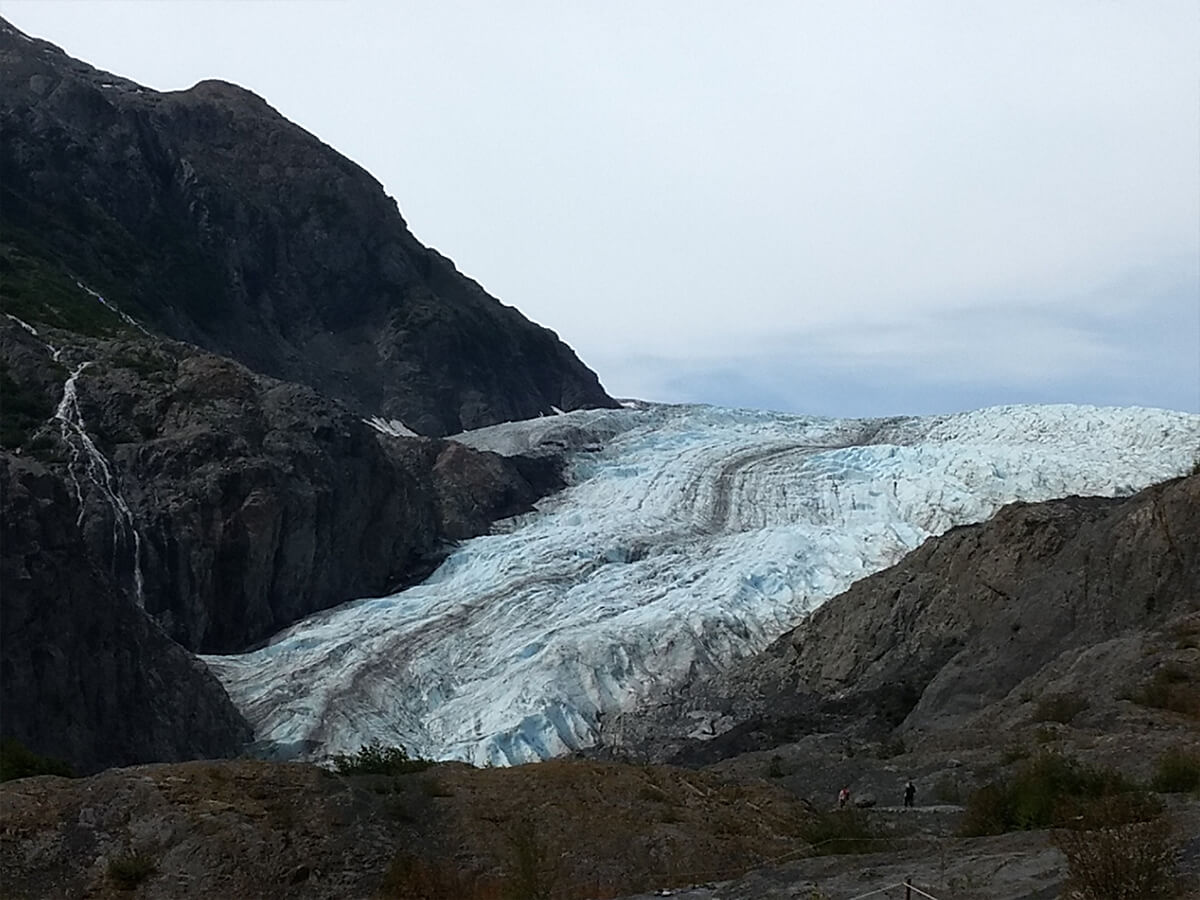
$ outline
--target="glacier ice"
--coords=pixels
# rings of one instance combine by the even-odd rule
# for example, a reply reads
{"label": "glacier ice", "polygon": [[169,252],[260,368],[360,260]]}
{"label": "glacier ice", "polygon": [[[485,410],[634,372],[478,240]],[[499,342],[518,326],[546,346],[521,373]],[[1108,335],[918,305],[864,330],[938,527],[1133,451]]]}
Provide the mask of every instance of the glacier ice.
{"label": "glacier ice", "polygon": [[945,416],[844,420],[703,407],[629,404],[620,409],[583,411],[496,426],[457,437],[465,443],[507,454],[551,446],[569,454],[569,487],[492,534],[464,542],[426,582],[390,597],[357,600],[313,616],[283,631],[254,653],[205,657],[263,741],[313,757],[353,750],[374,738],[427,757],[505,764],[548,758],[591,744],[599,716],[629,712],[658,693],[760,649],[825,600],[952,526],[985,520],[1003,504],[1079,494],[1121,495],[1187,470],[1200,446],[1200,416],[1161,410],[1072,406],[1013,406]]}

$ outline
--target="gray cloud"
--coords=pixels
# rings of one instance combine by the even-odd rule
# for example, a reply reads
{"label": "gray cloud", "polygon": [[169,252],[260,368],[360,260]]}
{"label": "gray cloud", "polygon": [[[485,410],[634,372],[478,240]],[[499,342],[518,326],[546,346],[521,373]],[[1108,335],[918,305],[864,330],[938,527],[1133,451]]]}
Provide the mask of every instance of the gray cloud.
{"label": "gray cloud", "polygon": [[[769,406],[799,374],[852,412],[890,398],[913,409],[1036,398],[1194,407],[1200,334],[1167,323],[1195,319],[1195,278],[1179,282],[1180,266],[1195,265],[1200,242],[1200,78],[1195,7],[1189,0],[1128,4],[1074,0],[977,5],[937,2],[759,3],[740,8],[716,2],[569,4],[554,2],[325,3],[217,2],[128,3],[6,0],[5,12],[15,24],[97,64],[166,90],[216,76],[241,83],[372,171],[398,200],[413,230],[506,302],[559,332],[617,393]],[[1134,271],[1143,286],[1175,280],[1184,291],[1110,292]],[[804,368],[796,369],[795,345],[804,344]],[[1168,325],[1157,338],[1141,322]]]}

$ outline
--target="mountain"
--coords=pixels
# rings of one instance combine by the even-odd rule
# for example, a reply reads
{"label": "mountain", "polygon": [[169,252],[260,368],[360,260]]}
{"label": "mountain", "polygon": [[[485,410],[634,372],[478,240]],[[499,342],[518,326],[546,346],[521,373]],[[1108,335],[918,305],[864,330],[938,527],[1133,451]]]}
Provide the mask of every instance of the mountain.
{"label": "mountain", "polygon": [[[618,743],[633,744],[649,756],[696,764],[774,748],[813,734],[836,732],[864,739],[943,740],[1015,728],[1029,719],[1035,697],[1088,697],[1070,719],[1099,716],[1103,697],[1112,703],[1160,670],[1192,671],[1200,689],[1194,646],[1178,638],[1173,648],[1148,653],[1147,636],[1181,627],[1200,613],[1200,474],[1153,485],[1128,498],[1078,497],[1006,506],[986,522],[958,527],[928,541],[889,568],[856,582],[755,656],[741,660],[713,678],[681,686],[674,699],[630,724]],[[700,720],[709,726],[701,736],[693,725]]]}
{"label": "mountain", "polygon": [[305,615],[357,597],[392,592],[429,574],[458,541],[487,531],[494,520],[527,511],[538,498],[561,487],[561,463],[550,454],[521,458],[476,451],[437,436],[463,428],[584,406],[614,407],[596,378],[555,335],[498,302],[413,238],[393,203],[369,175],[241,88],[216,82],[162,94],[92,68],[0,21],[0,452],[6,471],[0,598],[3,732],[81,769],[233,753],[249,732],[220,685],[190,653],[232,653],[254,646]]}
{"label": "mountain", "polygon": [[95,299],[69,296],[79,281],[155,332],[240,361],[256,372],[311,387],[362,416],[398,420],[420,434],[438,435],[575,408],[615,405],[592,374],[555,335],[495,300],[438,253],[420,245],[377,180],[240,86],[209,80],[183,91],[159,93],[90,66],[0,20],[0,233],[7,310],[30,324],[69,325],[85,315]]}
{"label": "mountain", "polygon": [[[1006,505],[1072,495],[1123,496],[1187,470],[1200,443],[1200,416],[1158,410],[1081,407],[1005,407],[947,416],[857,420],[839,420],[701,407],[645,406],[639,409],[600,410],[492,427],[457,437],[477,448],[524,455],[547,449],[568,454],[567,487],[501,532],[464,542],[426,582],[392,596],[358,601],[295,624],[253,653],[205,657],[259,735],[280,753],[317,758],[377,739],[426,756],[503,764],[542,759],[617,741],[639,747],[662,720],[654,712],[676,692],[760,650],[828,599],[955,526],[983,521]],[[666,706],[672,734],[711,731],[710,716]]]}

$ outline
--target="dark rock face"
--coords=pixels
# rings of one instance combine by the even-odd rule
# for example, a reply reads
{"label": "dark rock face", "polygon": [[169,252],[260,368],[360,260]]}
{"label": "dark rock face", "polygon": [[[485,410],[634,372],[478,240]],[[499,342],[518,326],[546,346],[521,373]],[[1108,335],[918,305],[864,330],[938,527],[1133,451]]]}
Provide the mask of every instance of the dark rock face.
{"label": "dark rock face", "polygon": [[375,415],[429,435],[583,406],[612,404],[595,377],[554,334],[504,306],[415,239],[377,181],[246,91],[218,81],[163,95],[88,66],[0,21],[0,349],[0,448],[12,451],[13,481],[4,494],[4,732],[82,767],[232,753],[249,733],[208,671],[186,652],[236,653],[310,613],[353,598],[387,593],[428,575],[455,540],[473,536],[562,486],[559,460],[498,457],[441,440],[387,436],[362,421]]}
{"label": "dark rock face", "polygon": [[[814,732],[856,732],[877,738],[894,730],[932,732],[959,727],[1044,668],[1115,637],[1157,627],[1200,609],[1200,475],[1153,486],[1128,499],[1072,498],[1045,503],[1010,505],[984,524],[957,528],[922,545],[892,567],[854,584],[760,654],[735,665],[718,679],[697,685],[627,728],[622,741],[655,756],[698,764],[775,746]],[[717,738],[690,742],[682,736],[696,724],[687,714],[698,710],[721,724]]]}
{"label": "dark rock face", "polygon": [[[255,371],[311,386],[362,415],[400,419],[420,434],[439,435],[568,408],[614,405],[595,377],[552,332],[529,322],[456,271],[451,261],[416,242],[393,202],[369,174],[287,120],[251,92],[212,80],[182,92],[157,93],[74,60],[46,42],[28,39],[0,19],[0,222],[8,270],[51,262],[169,336],[239,360]],[[15,314],[36,317],[36,302],[25,296]]]}
{"label": "dark rock face", "polygon": [[[562,485],[556,461],[505,458],[441,440],[385,436],[311,389],[256,375],[240,364],[183,345],[141,337],[136,340],[88,340],[71,348],[70,368],[89,362],[73,383],[84,428],[113,469],[111,489],[129,507],[128,518],[93,476],[93,464],[50,423],[41,430],[50,464],[69,485],[78,485],[84,501],[83,532],[93,557],[133,593],[140,574],[145,607],[176,641],[197,652],[237,652],[312,612],[352,598],[386,593],[431,572],[450,542],[483,533],[494,520],[529,510],[535,500]],[[51,386],[68,368],[51,360],[39,339],[8,322],[0,327],[0,357],[17,383],[61,396],[63,385]]]}
{"label": "dark rock face", "polygon": [[36,462],[0,453],[4,553],[0,558],[0,677],[4,686],[0,733],[18,739],[36,752],[62,758],[83,771],[150,760],[172,760],[233,755],[252,732],[206,667],[167,637],[104,570],[92,564],[76,521],[77,507],[61,481]]}

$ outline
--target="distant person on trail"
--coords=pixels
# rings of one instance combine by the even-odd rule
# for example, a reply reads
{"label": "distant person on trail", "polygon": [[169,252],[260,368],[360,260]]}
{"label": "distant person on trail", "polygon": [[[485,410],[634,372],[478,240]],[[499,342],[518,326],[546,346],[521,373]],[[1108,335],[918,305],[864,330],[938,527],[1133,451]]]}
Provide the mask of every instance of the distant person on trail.
{"label": "distant person on trail", "polygon": [[909,808],[913,807],[916,789],[911,779],[907,783],[904,790],[904,807]]}
{"label": "distant person on trail", "polygon": [[848,786],[846,786],[839,791],[838,798],[838,809],[845,808],[849,801],[850,797],[850,790]]}

